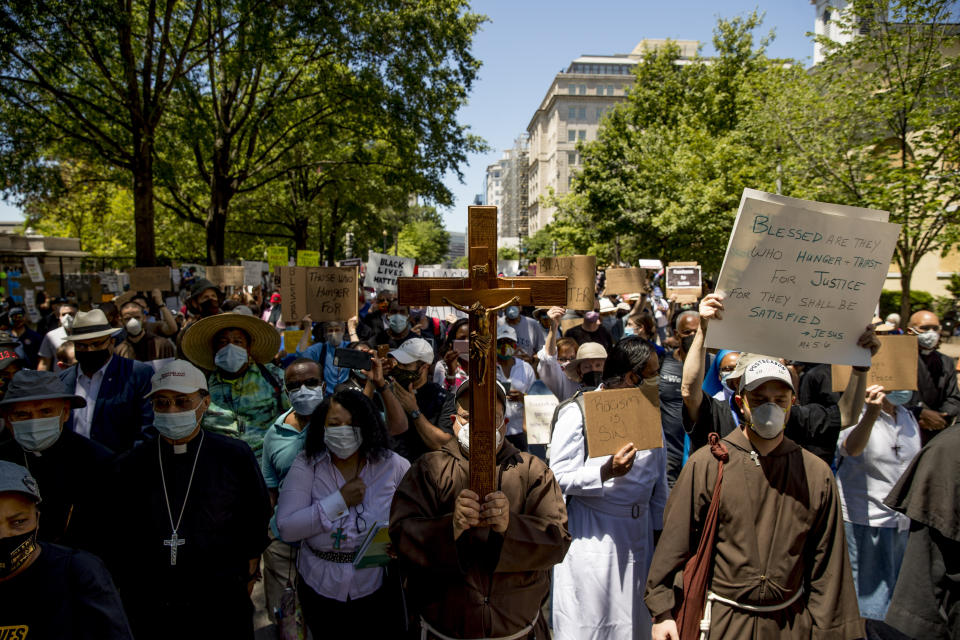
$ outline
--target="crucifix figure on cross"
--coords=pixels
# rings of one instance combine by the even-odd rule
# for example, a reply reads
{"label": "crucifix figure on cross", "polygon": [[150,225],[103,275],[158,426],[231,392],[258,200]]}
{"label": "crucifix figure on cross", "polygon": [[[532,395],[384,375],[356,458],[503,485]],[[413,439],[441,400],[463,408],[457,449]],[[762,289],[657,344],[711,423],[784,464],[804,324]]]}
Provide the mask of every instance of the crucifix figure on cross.
{"label": "crucifix figure on cross", "polygon": [[170,539],[164,540],[163,545],[170,547],[170,566],[176,566],[177,562],[178,547],[185,544],[185,539],[179,538],[177,532],[173,531]]}
{"label": "crucifix figure on cross", "polygon": [[469,453],[470,487],[481,499],[495,490],[496,450],[495,442],[496,368],[496,315],[499,310],[512,305],[567,306],[566,277],[497,277],[497,208],[492,206],[470,206],[468,212],[468,228],[469,276],[465,278],[398,278],[398,299],[401,304],[412,306],[452,306],[468,314],[469,321],[470,437]]}

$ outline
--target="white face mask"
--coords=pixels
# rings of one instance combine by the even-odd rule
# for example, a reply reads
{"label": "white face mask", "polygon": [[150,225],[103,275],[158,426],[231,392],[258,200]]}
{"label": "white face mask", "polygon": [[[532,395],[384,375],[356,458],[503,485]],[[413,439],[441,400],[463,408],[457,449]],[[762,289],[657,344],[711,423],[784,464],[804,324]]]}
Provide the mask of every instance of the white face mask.
{"label": "white face mask", "polygon": [[940,337],[939,332],[932,330],[917,334],[918,343],[921,348],[929,351],[935,349],[939,341]]}
{"label": "white face mask", "polygon": [[230,373],[236,373],[247,363],[249,356],[246,350],[239,346],[232,344],[227,344],[218,351],[215,356],[215,365],[220,368]]}
{"label": "white face mask", "polygon": [[61,325],[65,330],[69,331],[72,327],[75,321],[75,316],[68,314],[63,316],[62,316],[60,321]]}
{"label": "white face mask", "polygon": [[324,432],[324,443],[333,455],[343,460],[347,459],[357,451],[362,443],[362,436],[359,428],[348,425],[341,426],[326,426]]}
{"label": "white face mask", "polygon": [[138,336],[142,331],[142,323],[136,318],[131,318],[125,323],[125,327],[128,334],[132,336]]}
{"label": "white face mask", "polygon": [[[465,452],[469,452],[469,423],[465,423],[461,427],[457,435],[459,443]],[[498,451],[501,446],[504,438],[503,433],[499,427],[496,431],[496,447]]]}
{"label": "white face mask", "polygon": [[52,417],[15,421],[9,421],[13,428],[14,439],[23,449],[34,452],[38,452],[46,450],[58,440],[61,432],[61,414]]}
{"label": "white face mask", "polygon": [[198,420],[196,414],[196,408],[185,411],[165,413],[161,412],[155,412],[153,425],[162,436],[175,441],[184,439],[191,435],[196,429],[198,424]]}
{"label": "white face mask", "polygon": [[289,394],[291,404],[296,414],[303,416],[307,416],[312,415],[317,406],[322,402],[324,396],[323,387],[320,386],[313,388],[304,385],[293,392]]}
{"label": "white face mask", "polygon": [[754,407],[750,407],[750,428],[762,438],[769,440],[776,438],[784,429],[787,415],[785,410],[775,403],[770,402]]}

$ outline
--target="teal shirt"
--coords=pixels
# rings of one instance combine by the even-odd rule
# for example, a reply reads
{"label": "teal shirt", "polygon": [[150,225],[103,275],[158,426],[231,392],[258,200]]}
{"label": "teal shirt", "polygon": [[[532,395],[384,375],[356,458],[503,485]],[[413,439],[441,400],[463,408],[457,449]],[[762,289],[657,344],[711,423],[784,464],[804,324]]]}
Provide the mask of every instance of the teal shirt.
{"label": "teal shirt", "polygon": [[271,364],[264,365],[273,375],[280,389],[279,398],[276,387],[260,372],[260,367],[253,364],[237,379],[223,378],[218,370],[214,372],[207,378],[211,403],[203,418],[202,425],[207,430],[244,440],[251,447],[259,462],[265,434],[272,425],[277,414],[291,408],[283,388],[283,371]]}
{"label": "teal shirt", "polygon": [[[276,418],[275,422],[267,431],[263,439],[261,469],[267,488],[278,490],[298,454],[303,449],[309,425],[300,432],[284,423],[286,419],[293,409],[289,409]],[[280,538],[276,523],[276,508],[270,522],[271,529],[276,537]]]}

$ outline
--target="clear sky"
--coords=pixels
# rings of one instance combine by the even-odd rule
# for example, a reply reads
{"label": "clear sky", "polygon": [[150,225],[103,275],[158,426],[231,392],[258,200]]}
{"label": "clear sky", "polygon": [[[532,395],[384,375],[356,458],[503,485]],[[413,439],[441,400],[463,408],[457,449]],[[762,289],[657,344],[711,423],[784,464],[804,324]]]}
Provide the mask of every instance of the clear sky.
{"label": "clear sky", "polygon": [[[555,75],[579,55],[629,53],[643,38],[667,38],[702,41],[704,56],[712,53],[711,36],[718,17],[731,17],[745,14],[756,8],[765,13],[763,32],[775,29],[776,37],[769,50],[771,56],[795,58],[811,62],[813,46],[806,33],[814,28],[814,7],[809,0],[643,0],[624,1],[604,0],[474,0],[473,10],[489,17],[474,41],[473,53],[483,64],[470,96],[470,103],[460,111],[460,121],[469,125],[474,133],[483,137],[493,149],[489,154],[471,154],[468,166],[461,167],[465,183],[460,183],[455,175],[448,175],[446,183],[456,197],[455,205],[444,212],[447,229],[461,231],[465,230],[467,207],[482,190],[486,166],[499,158],[503,150],[512,146],[515,138],[523,132]],[[0,220],[22,219],[17,209],[0,201]]]}

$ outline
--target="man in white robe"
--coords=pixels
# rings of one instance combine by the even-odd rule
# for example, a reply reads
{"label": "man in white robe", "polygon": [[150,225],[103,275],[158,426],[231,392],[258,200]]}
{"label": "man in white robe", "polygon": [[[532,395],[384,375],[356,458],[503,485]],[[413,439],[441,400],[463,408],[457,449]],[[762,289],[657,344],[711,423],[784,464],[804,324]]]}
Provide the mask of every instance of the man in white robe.
{"label": "man in white robe", "polygon": [[[643,600],[645,584],[655,542],[663,526],[663,512],[667,499],[666,456],[663,448],[638,452],[630,442],[612,456],[588,458],[582,406],[574,400],[560,409],[551,443],[551,468],[568,502],[568,528],[573,539],[567,557],[554,570],[553,627],[557,640],[650,639],[652,621]],[[630,388],[644,384],[657,384],[659,364],[657,354],[647,342],[637,337],[627,337],[614,347],[604,364],[602,390]]]}

